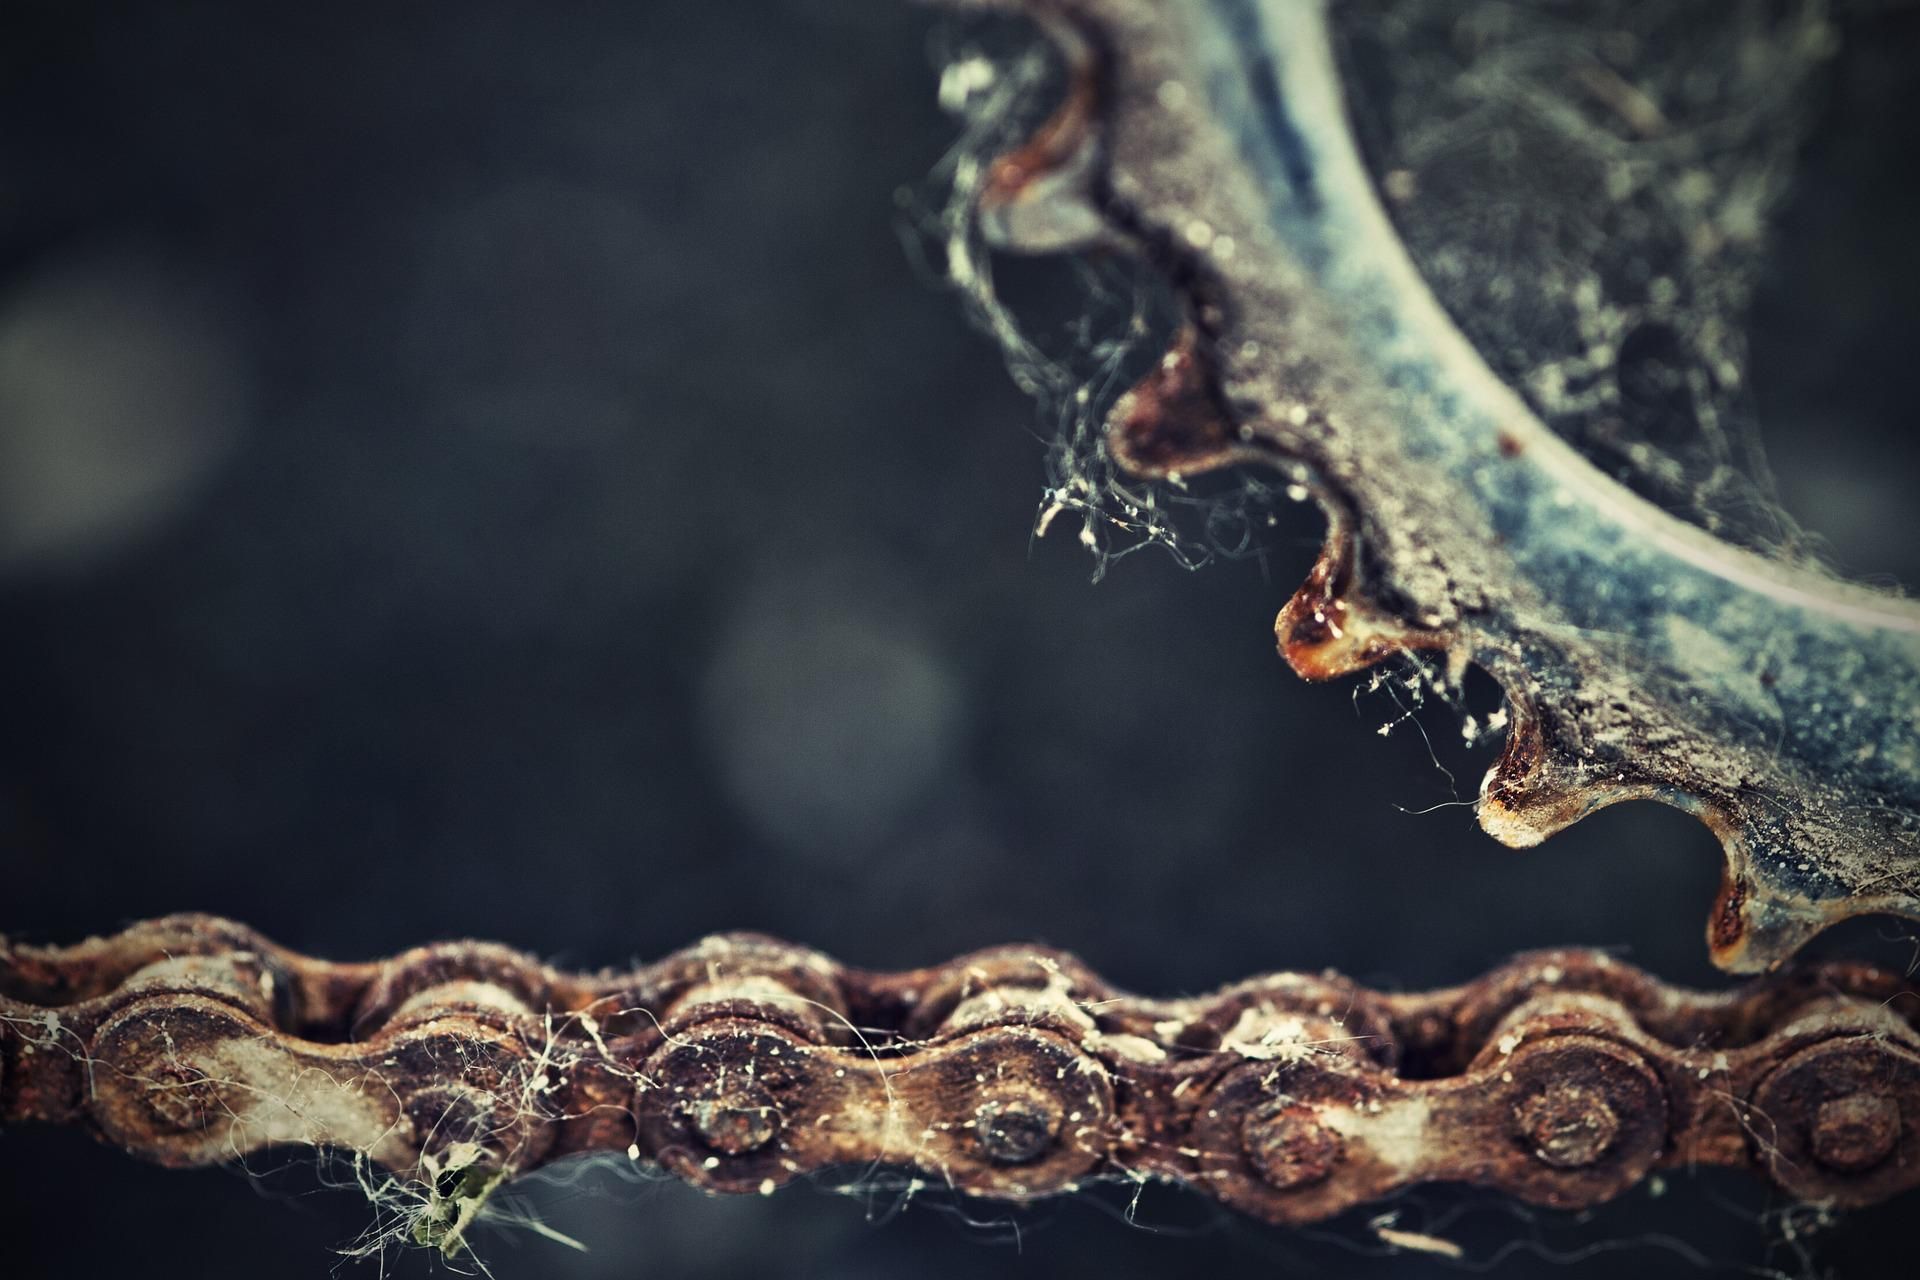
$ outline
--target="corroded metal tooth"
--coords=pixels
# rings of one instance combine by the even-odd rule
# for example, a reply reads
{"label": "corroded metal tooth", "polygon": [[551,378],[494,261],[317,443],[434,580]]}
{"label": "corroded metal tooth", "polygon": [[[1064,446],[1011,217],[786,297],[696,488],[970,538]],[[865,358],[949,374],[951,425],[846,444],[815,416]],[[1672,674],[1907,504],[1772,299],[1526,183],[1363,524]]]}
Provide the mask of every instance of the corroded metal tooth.
{"label": "corroded metal tooth", "polygon": [[1131,474],[1150,479],[1185,478],[1262,456],[1235,431],[1218,397],[1201,338],[1190,324],[1181,330],[1155,368],[1118,399],[1107,419],[1108,452]]}
{"label": "corroded metal tooth", "polygon": [[[1726,860],[1706,935],[1716,965],[1731,972],[1757,972],[1778,966],[1825,929],[1855,917],[1878,912],[1915,918],[1911,888],[1891,870],[1878,881],[1859,884],[1835,875],[1828,861],[1799,851],[1798,838],[1785,835],[1773,797],[1749,796],[1725,803],[1701,803],[1688,796],[1688,807],[1717,834]],[[1886,857],[1900,846],[1891,842],[1862,850],[1866,855]]]}
{"label": "corroded metal tooth", "polygon": [[1508,735],[1500,756],[1482,779],[1477,816],[1483,829],[1511,848],[1531,848],[1589,813],[1588,789],[1567,768],[1552,763],[1538,713],[1529,706],[1510,700]]}
{"label": "corroded metal tooth", "polygon": [[1090,49],[1071,26],[1055,22],[1046,28],[1068,63],[1068,88],[1063,102],[1023,145],[996,158],[989,168],[975,209],[981,233],[991,247],[1014,252],[1036,254],[1076,251],[1114,240],[1107,221],[1099,209],[1093,186],[1099,167],[1099,135],[1094,126],[1100,101],[1099,67]]}
{"label": "corroded metal tooth", "polygon": [[1452,638],[1441,631],[1408,626],[1367,598],[1359,580],[1359,537],[1348,528],[1349,521],[1333,507],[1324,503],[1331,512],[1328,540],[1307,579],[1279,612],[1275,628],[1280,651],[1297,674],[1308,680],[1327,680],[1359,672],[1393,655],[1448,648]]}

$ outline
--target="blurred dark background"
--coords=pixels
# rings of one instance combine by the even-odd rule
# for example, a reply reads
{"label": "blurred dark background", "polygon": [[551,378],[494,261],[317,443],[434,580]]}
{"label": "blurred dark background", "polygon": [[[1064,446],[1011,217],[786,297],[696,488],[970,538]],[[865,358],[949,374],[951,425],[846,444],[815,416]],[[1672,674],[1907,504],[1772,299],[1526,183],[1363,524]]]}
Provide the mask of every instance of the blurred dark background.
{"label": "blurred dark background", "polygon": [[[1404,721],[1390,693],[1298,683],[1272,653],[1271,616],[1312,560],[1318,518],[1287,511],[1263,555],[1189,574],[1156,552],[1119,560],[1098,586],[1070,522],[1032,539],[1044,448],[996,353],[902,249],[899,189],[917,187],[958,129],[935,105],[934,15],[878,0],[732,4],[125,5],[13,0],[0,41],[0,930],[64,941],[172,910],[228,913],[310,953],[364,959],[437,937],[487,936],[581,967],[651,958],[716,929],[761,928],[869,966],[914,966],[1015,938],[1068,946],[1121,985],[1156,993],[1197,992],[1264,969],[1335,966],[1374,984],[1451,984],[1532,945],[1599,944],[1670,979],[1717,986],[1701,937],[1719,856],[1704,827],[1653,805],[1611,809],[1528,855],[1481,837],[1467,807],[1485,763],[1443,708]],[[1914,12],[1876,5],[1844,49],[1808,171],[1755,319],[1757,396],[1789,505],[1857,572],[1920,581],[1911,530],[1912,173]],[[1228,1268],[1304,1276],[1444,1276],[1459,1264],[1384,1256],[1361,1216],[1308,1233],[1265,1230],[1167,1188],[1113,1194],[1017,1211],[886,1190],[723,1201],[601,1170],[540,1179],[527,1193],[585,1255],[524,1235],[480,1240],[496,1276],[1154,1274]],[[0,1134],[4,1275],[317,1276],[371,1219],[356,1193],[321,1190],[301,1160],[261,1160],[266,1177],[157,1171],[63,1131]],[[1500,1275],[1805,1271],[1762,1189],[1687,1173],[1577,1219],[1438,1190],[1399,1203],[1399,1227],[1444,1231]],[[1872,1276],[1901,1230],[1897,1205],[1824,1231],[1820,1264]],[[1057,309],[1075,280],[1059,263],[1012,264],[1001,273],[1014,304]],[[1904,959],[1891,925],[1862,925],[1827,945]],[[387,1259],[394,1276],[432,1270],[420,1253]]]}

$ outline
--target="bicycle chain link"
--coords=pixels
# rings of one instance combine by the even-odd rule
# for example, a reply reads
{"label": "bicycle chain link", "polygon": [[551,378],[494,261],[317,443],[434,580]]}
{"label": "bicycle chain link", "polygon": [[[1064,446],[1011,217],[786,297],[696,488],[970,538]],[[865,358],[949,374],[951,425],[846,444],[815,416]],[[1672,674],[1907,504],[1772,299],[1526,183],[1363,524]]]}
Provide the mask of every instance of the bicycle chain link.
{"label": "bicycle chain link", "polygon": [[1017,1201],[1057,1194],[1112,1175],[1181,1183],[1271,1223],[1310,1223],[1422,1182],[1488,1186],[1535,1204],[1572,1209],[1611,1199],[1662,1167],[1713,1165],[1753,1169],[1801,1200],[1861,1207],[1920,1185],[1920,986],[1857,962],[1804,966],[1715,995],[1676,988],[1594,950],[1531,952],[1467,985],[1412,995],[1368,990],[1336,974],[1269,974],[1197,999],[1147,999],[1116,990],[1068,954],[1033,946],[1001,947],[909,973],[852,969],[808,949],[754,935],[717,936],[631,973],[567,974],[497,944],[432,944],[377,963],[334,964],[287,951],[232,921],[183,914],[61,949],[0,942],[0,1121],[77,1124],[126,1151],[173,1167],[212,1164],[285,1142],[359,1151],[404,1178],[430,1178],[454,1143],[473,1143],[486,1167],[514,1175],[579,1152],[623,1151],[713,1192],[766,1192],[800,1175],[846,1166],[893,1166],[964,1193]]}

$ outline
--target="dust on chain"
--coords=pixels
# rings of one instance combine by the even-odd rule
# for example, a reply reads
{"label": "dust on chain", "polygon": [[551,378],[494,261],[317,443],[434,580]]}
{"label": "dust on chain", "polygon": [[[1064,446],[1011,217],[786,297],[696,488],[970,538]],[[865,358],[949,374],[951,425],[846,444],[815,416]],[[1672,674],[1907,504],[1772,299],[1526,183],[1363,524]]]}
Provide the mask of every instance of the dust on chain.
{"label": "dust on chain", "polygon": [[716,937],[631,973],[571,974],[486,942],[437,943],[378,963],[336,964],[299,956],[230,921],[177,915],[62,949],[0,942],[0,1122],[75,1123],[129,1152],[172,1166],[208,1164],[289,1142],[355,1151],[407,1178],[431,1179],[457,1147],[482,1167],[511,1175],[584,1151],[623,1151],[715,1192],[767,1191],[801,1174],[842,1166],[894,1166],[968,1194],[1023,1201],[1118,1176],[1183,1183],[1269,1222],[1313,1222],[1420,1182],[1449,1181],[1491,1187],[1532,1203],[1572,1209],[1612,1198],[1660,1167],[1714,1165],[1752,1168],[1800,1199],[1858,1207],[1920,1185],[1920,988],[1893,974],[1851,962],[1803,967],[1721,994],[1681,990],[1592,950],[1530,953],[1468,985],[1418,994],[1372,992],[1332,973],[1265,975],[1198,999],[1145,999],[1113,989],[1070,955],[1026,945],[993,949],[911,973],[863,972],[798,946],[748,934]]}

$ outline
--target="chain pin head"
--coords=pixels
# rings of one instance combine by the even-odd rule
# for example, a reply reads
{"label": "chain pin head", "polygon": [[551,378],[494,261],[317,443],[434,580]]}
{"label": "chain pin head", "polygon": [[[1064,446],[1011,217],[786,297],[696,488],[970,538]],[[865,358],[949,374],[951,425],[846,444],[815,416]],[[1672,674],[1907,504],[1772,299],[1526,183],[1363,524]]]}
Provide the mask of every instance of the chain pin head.
{"label": "chain pin head", "polygon": [[995,1164],[1016,1165],[1028,1163],[1039,1158],[1053,1145],[1060,1125],[1059,1114],[1039,1100],[1024,1096],[986,1099],[977,1109],[975,1120],[976,1141],[982,1153]]}
{"label": "chain pin head", "polygon": [[1862,1172],[1879,1164],[1893,1151],[1901,1133],[1901,1116],[1898,1102],[1882,1093],[1859,1091],[1828,1100],[1817,1109],[1811,1136],[1811,1149],[1816,1159],[1827,1168],[1844,1173]]}
{"label": "chain pin head", "polygon": [[146,1078],[146,1091],[142,1101],[155,1122],[169,1132],[186,1134],[205,1131],[223,1108],[219,1093],[213,1081],[198,1068],[180,1063],[168,1063],[153,1068]]}
{"label": "chain pin head", "polygon": [[1283,1190],[1316,1185],[1328,1179],[1345,1155],[1345,1144],[1340,1135],[1323,1124],[1311,1108],[1289,1105],[1251,1118],[1242,1132],[1242,1146],[1248,1158],[1270,1186]]}
{"label": "chain pin head", "polygon": [[774,1139],[781,1126],[780,1116],[770,1095],[757,1084],[745,1081],[729,1081],[704,1095],[683,1103],[681,1110],[690,1128],[709,1149],[724,1156],[741,1156],[761,1149]]}
{"label": "chain pin head", "polygon": [[1585,1168],[1598,1162],[1611,1147],[1620,1127],[1619,1118],[1603,1094],[1595,1088],[1575,1083],[1556,1083],[1524,1100],[1515,1109],[1515,1122],[1520,1137],[1528,1143],[1536,1159],[1561,1169]]}

